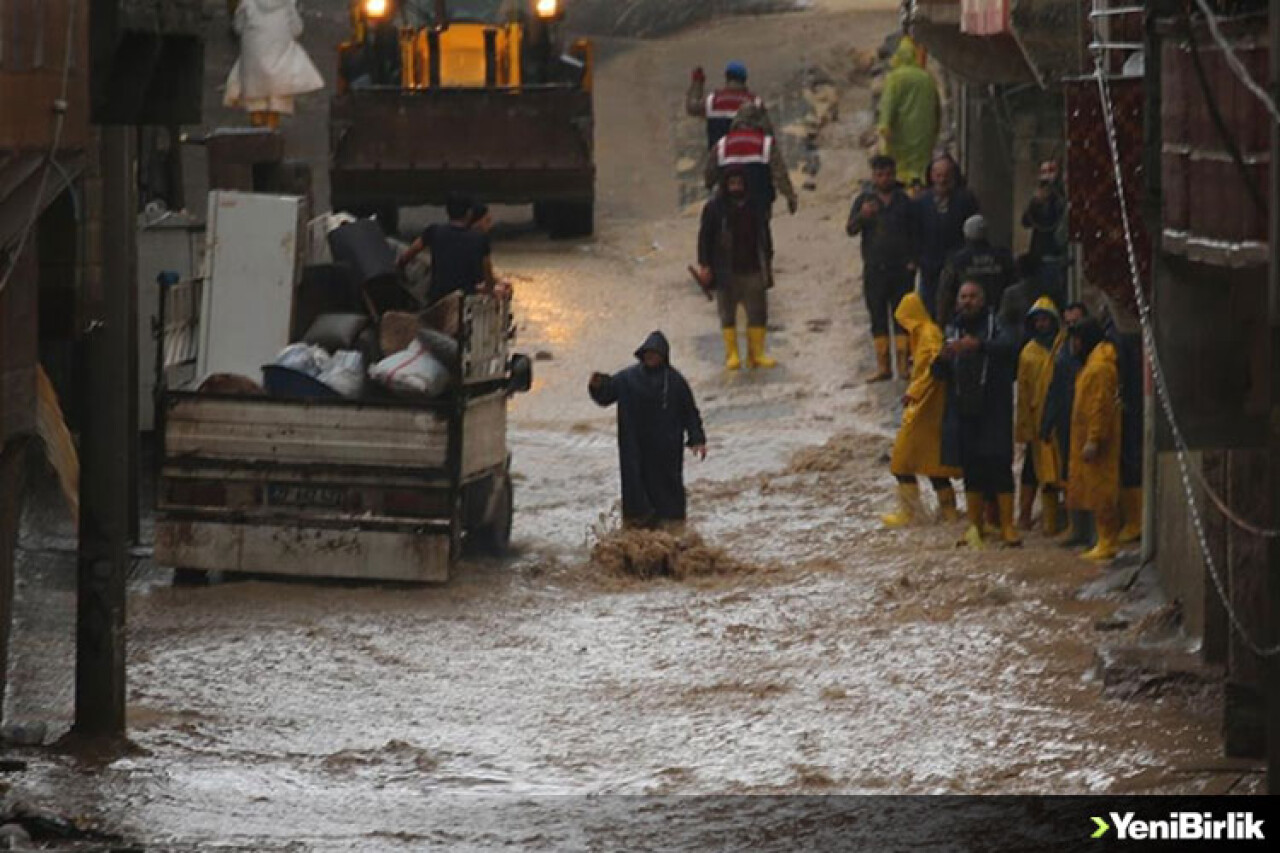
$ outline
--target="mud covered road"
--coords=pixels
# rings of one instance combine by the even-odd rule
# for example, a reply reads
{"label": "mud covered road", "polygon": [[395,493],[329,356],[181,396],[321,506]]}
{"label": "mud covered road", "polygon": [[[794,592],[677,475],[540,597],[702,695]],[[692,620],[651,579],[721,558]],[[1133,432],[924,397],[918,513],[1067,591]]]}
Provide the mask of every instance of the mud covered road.
{"label": "mud covered road", "polygon": [[[129,604],[130,755],[98,761],[36,750],[8,793],[103,825],[154,849],[308,850],[565,849],[596,841],[612,850],[625,845],[606,819],[585,835],[564,834],[561,812],[593,802],[619,807],[612,795],[910,793],[1219,792],[1239,779],[1219,768],[1218,699],[1209,689],[1151,689],[1126,699],[1102,688],[1093,661],[1132,569],[1100,570],[1031,536],[1022,552],[956,553],[954,529],[878,530],[877,517],[890,503],[887,458],[899,389],[863,387],[871,352],[853,242],[842,235],[846,206],[866,163],[857,143],[870,93],[849,60],[853,47],[874,47],[896,23],[896,4],[831,0],[788,15],[720,20],[656,41],[610,43],[598,76],[599,232],[593,242],[553,243],[527,229],[522,211],[505,212],[494,260],[515,285],[520,350],[540,354],[534,391],[515,400],[510,421],[518,505],[511,561],[470,560],[447,587],[403,589],[253,582],[174,590],[160,573],[140,570]],[[749,62],[753,84],[770,99],[795,163],[808,110],[838,96],[837,110],[818,136],[819,170],[797,216],[775,219],[779,280],[771,300],[775,371],[724,373],[715,312],[688,279],[697,219],[689,194],[700,127],[681,113],[689,67],[719,68],[730,57]],[[595,408],[584,392],[589,371],[619,369],[649,330],[662,327],[703,408],[711,456],[687,466],[693,527],[725,557],[720,570],[681,580],[640,581],[589,563],[591,543],[618,523],[613,412]],[[55,555],[28,553],[10,715],[48,720],[57,735],[69,723],[70,638],[34,631],[31,613],[67,611],[69,583]],[[711,819],[725,802],[706,799],[681,807]]]}

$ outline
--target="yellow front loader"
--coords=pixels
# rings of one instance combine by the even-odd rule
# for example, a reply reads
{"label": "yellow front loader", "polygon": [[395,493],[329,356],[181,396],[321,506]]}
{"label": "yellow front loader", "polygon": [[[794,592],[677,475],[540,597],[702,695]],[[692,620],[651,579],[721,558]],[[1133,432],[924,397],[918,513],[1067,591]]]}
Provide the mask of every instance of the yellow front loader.
{"label": "yellow front loader", "polygon": [[582,236],[593,231],[594,176],[591,44],[581,39],[568,44],[562,34],[563,0],[356,0],[352,5],[352,37],[340,47],[339,86],[330,106],[332,208],[377,214],[389,230],[396,229],[398,207],[442,203],[450,192],[462,193],[484,202],[533,205],[535,220],[557,236]]}

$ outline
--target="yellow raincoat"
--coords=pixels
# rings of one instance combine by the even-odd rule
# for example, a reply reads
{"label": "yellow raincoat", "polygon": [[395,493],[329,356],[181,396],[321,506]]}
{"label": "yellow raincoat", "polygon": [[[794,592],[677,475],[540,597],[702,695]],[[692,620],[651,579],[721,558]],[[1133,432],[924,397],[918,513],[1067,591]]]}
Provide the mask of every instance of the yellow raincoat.
{"label": "yellow raincoat", "polygon": [[[1117,353],[1111,342],[1103,341],[1096,345],[1078,376],[1071,419],[1071,446],[1069,464],[1067,501],[1070,509],[1107,513],[1116,511],[1120,492],[1121,410],[1118,399]],[[1100,452],[1094,462],[1085,462],[1082,451],[1089,441],[1097,444]]]}
{"label": "yellow raincoat", "polygon": [[877,127],[886,140],[886,152],[895,159],[898,179],[908,186],[914,178],[924,180],[938,135],[941,115],[939,89],[931,74],[918,64],[915,44],[911,38],[904,36],[891,60],[891,69],[885,78],[885,84],[879,105]]}
{"label": "yellow raincoat", "polygon": [[1057,440],[1041,441],[1040,427],[1059,349],[1064,345],[1066,337],[1053,301],[1047,297],[1042,297],[1035,302],[1027,320],[1029,327],[1034,313],[1047,312],[1058,322],[1058,330],[1049,349],[1033,337],[1029,338],[1019,357],[1017,377],[1017,407],[1015,419],[1015,442],[1021,446],[1029,446],[1037,480],[1041,486],[1060,486],[1061,466]]}
{"label": "yellow raincoat", "polygon": [[944,345],[944,335],[933,321],[919,296],[909,292],[902,299],[893,317],[908,333],[913,367],[907,394],[914,402],[905,407],[901,426],[892,449],[891,472],[896,476],[921,475],[934,478],[957,478],[961,476],[960,469],[943,465],[941,461],[941,432],[946,403],[945,383],[933,377],[931,367]]}

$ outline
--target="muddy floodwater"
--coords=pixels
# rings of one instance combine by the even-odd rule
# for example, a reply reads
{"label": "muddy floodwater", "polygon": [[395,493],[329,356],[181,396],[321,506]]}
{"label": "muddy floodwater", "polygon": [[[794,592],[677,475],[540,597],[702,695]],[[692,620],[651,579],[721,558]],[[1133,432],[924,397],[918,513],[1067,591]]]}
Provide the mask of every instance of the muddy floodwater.
{"label": "muddy floodwater", "polygon": [[[865,130],[869,81],[852,70],[852,48],[876,45],[896,23],[896,3],[827,2],[781,17],[716,21],[662,40],[613,44],[597,78],[600,224],[594,241],[551,242],[526,227],[527,211],[502,211],[494,263],[515,284],[519,350],[538,355],[533,392],[513,400],[509,436],[516,488],[515,555],[503,561],[469,557],[447,585],[423,588],[248,581],[173,589],[162,570],[140,563],[129,596],[129,751],[104,758],[30,749],[9,793],[161,850],[569,849],[585,842],[558,829],[555,811],[621,795],[1219,792],[1255,783],[1220,764],[1219,697],[1209,687],[1105,691],[1094,662],[1102,644],[1135,641],[1142,624],[1104,634],[1137,567],[1097,568],[1029,533],[1023,550],[956,551],[957,528],[879,529],[893,486],[886,469],[901,385],[863,386],[871,351],[854,242],[842,234],[848,201],[867,167],[856,137]],[[795,217],[775,216],[778,284],[771,293],[770,344],[779,369],[725,373],[716,315],[684,271],[694,258],[697,122],[681,117],[681,96],[690,66],[718,67],[736,55],[752,60],[753,82],[774,102],[790,156],[798,157],[809,110],[826,109],[816,137],[821,163]],[[692,529],[719,557],[678,578],[644,579],[590,559],[593,546],[618,527],[618,488],[613,412],[595,407],[584,392],[589,371],[620,369],[649,330],[663,328],[701,406],[710,439],[709,459],[686,463]],[[27,531],[7,718],[48,721],[51,741],[68,728],[71,710],[73,540],[56,530]],[[815,96],[814,68],[830,88]],[[606,848],[623,845],[600,828]]]}

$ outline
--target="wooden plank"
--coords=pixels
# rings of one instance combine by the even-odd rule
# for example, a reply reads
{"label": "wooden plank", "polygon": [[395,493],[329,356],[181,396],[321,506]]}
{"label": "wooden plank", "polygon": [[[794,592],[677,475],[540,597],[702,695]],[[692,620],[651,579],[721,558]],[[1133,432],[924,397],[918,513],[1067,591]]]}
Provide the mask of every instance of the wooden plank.
{"label": "wooden plank", "polygon": [[508,357],[508,341],[509,301],[478,296],[468,298],[464,306],[463,319],[466,341],[462,351],[462,371],[464,384],[474,384],[500,378],[505,374]]}
{"label": "wooden plank", "polygon": [[189,521],[163,521],[156,524],[155,558],[158,565],[180,568],[296,576],[422,582],[443,582],[449,578],[449,533],[430,533],[321,529],[302,526],[244,525]]}
{"label": "wooden plank", "polygon": [[505,463],[506,457],[506,398],[503,392],[470,401],[466,412],[463,431],[462,474],[464,478],[476,473],[497,467]]}
{"label": "wooden plank", "polygon": [[438,467],[444,465],[448,447],[447,420],[431,411],[306,404],[290,405],[224,398],[181,398],[168,413],[164,448],[168,457],[190,457],[263,463],[290,463],[386,466]]}

